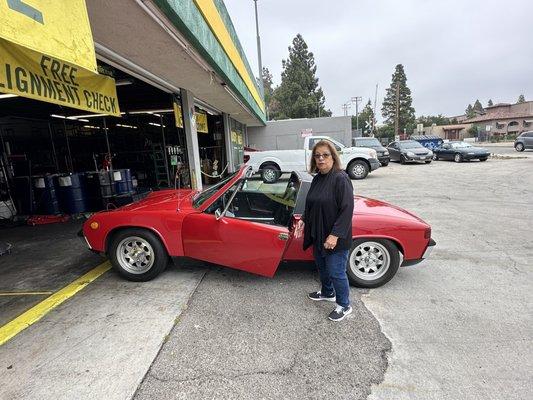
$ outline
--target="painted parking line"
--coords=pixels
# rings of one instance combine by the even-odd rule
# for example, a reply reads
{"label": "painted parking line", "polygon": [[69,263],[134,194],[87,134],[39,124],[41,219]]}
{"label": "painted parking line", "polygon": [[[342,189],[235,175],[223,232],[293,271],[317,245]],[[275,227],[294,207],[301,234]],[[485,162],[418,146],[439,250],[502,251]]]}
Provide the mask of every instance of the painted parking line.
{"label": "painted parking line", "polygon": [[62,289],[56,292],[2,327],[0,327],[0,346],[34,323],[38,321],[42,318],[49,312],[77,293],[111,268],[109,261],[106,261],[71,283]]}

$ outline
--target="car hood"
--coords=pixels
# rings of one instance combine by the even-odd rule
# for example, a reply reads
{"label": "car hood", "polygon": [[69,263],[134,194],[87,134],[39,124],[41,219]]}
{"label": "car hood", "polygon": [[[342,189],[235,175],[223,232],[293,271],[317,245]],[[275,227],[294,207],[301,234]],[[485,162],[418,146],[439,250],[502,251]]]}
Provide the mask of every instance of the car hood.
{"label": "car hood", "polygon": [[387,217],[397,218],[420,222],[426,225],[429,225],[427,223],[415,215],[406,210],[391,204],[382,201],[361,196],[354,196],[354,215],[377,215]]}
{"label": "car hood", "polygon": [[369,156],[372,156],[375,150],[371,148],[365,147],[347,147],[342,149],[342,152],[346,154],[352,154],[359,153],[359,154],[363,153]]}
{"label": "car hood", "polygon": [[142,200],[130,204],[122,207],[117,210],[124,211],[155,211],[176,210],[182,208],[192,208],[192,197],[198,191],[187,189],[182,189],[178,190],[170,189],[168,190],[164,190],[153,192]]}

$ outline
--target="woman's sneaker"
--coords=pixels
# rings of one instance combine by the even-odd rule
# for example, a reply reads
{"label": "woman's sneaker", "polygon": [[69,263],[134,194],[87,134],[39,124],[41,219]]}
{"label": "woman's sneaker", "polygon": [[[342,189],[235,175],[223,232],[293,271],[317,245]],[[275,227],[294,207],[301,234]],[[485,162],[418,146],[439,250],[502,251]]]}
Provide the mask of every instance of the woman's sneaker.
{"label": "woman's sneaker", "polygon": [[353,310],[351,306],[343,307],[338,305],[329,315],[328,318],[332,321],[340,321],[344,319],[347,315],[351,314]]}
{"label": "woman's sneaker", "polygon": [[336,301],[336,297],[335,294],[333,294],[329,296],[323,296],[320,291],[316,291],[318,292],[313,292],[308,294],[309,299],[316,301],[327,301],[334,302]]}

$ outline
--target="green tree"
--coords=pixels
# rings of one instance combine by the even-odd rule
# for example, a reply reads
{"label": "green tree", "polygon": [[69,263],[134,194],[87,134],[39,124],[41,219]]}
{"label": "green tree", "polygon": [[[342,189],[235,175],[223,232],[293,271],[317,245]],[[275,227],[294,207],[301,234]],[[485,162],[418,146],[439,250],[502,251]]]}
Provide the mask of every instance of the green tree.
{"label": "green tree", "polygon": [[391,84],[386,92],[381,111],[387,125],[395,127],[397,98],[399,99],[398,114],[398,130],[397,134],[402,133],[406,130],[408,132],[413,130],[415,126],[415,111],[412,105],[412,101],[411,92],[407,85],[407,80],[403,65],[398,63],[392,76]]}
{"label": "green tree", "polygon": [[434,124],[438,126],[445,125],[449,125],[452,123],[450,119],[446,117],[441,114],[440,114],[436,116],[421,116],[417,119],[417,123],[419,124],[423,124],[423,126],[430,126]]}
{"label": "green tree", "polygon": [[271,111],[271,104],[273,92],[274,91],[273,86],[273,76],[267,68],[263,67],[262,75],[264,91],[264,98],[267,115],[267,119]]}
{"label": "green tree", "polygon": [[493,106],[493,102],[490,98],[487,105],[489,107]]}
{"label": "green tree", "polygon": [[486,113],[483,107],[482,106],[481,102],[477,99],[476,100],[473,107],[474,112],[478,115]]}
{"label": "green tree", "polygon": [[[363,110],[359,112],[359,128],[363,129],[363,133],[369,134],[373,126],[375,126],[376,121],[375,118],[374,113],[370,99],[369,99]],[[352,129],[356,129],[357,125],[357,120],[356,116],[352,116]],[[370,124],[370,128],[368,131],[366,127],[367,120]]]}
{"label": "green tree", "polygon": [[517,103],[522,103],[526,102],[525,97],[522,93],[518,98]]}
{"label": "green tree", "polygon": [[302,36],[299,34],[292,40],[292,46],[289,46],[289,56],[287,60],[282,60],[282,64],[283,70],[281,76],[281,83],[275,90],[273,96],[275,99],[276,112],[271,114],[273,119],[298,118],[309,118],[321,116],[331,116],[331,111],[324,108],[325,98],[322,90],[318,85],[318,79],[316,76],[316,67],[313,53],[308,51],[308,47]]}
{"label": "green tree", "polygon": [[472,118],[476,116],[476,113],[475,113],[473,108],[471,104],[469,104],[465,110],[466,117],[469,119],[470,118]]}

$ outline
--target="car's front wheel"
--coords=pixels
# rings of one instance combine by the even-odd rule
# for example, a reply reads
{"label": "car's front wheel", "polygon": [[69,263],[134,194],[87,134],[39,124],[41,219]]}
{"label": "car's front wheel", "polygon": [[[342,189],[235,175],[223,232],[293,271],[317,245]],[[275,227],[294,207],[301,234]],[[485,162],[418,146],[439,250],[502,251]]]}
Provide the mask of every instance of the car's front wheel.
{"label": "car's front wheel", "polygon": [[369,288],[375,288],[383,285],[393,278],[399,268],[400,260],[400,252],[394,243],[386,239],[354,239],[349,255],[347,266],[347,274],[351,284],[358,287]]}
{"label": "car's front wheel", "polygon": [[439,156],[435,153],[434,152],[432,159],[436,161],[440,160],[439,159]]}
{"label": "car's front wheel", "polygon": [[405,157],[406,156],[400,155],[400,164],[405,164],[407,161]]}
{"label": "car's front wheel", "polygon": [[389,165],[389,161],[387,161],[380,164],[382,165],[380,166],[385,167]]}
{"label": "car's front wheel", "polygon": [[108,255],[112,265],[117,272],[126,279],[133,281],[148,281],[154,278],[158,275],[166,268],[169,257],[164,247],[158,237],[153,233],[147,230],[133,228],[120,231],[113,236],[110,243],[108,251]]}
{"label": "car's front wheel", "polygon": [[515,146],[515,150],[519,152],[525,151],[524,150],[525,148],[523,143],[517,143]]}
{"label": "car's front wheel", "polygon": [[369,172],[369,168],[368,164],[364,161],[360,160],[354,160],[348,165],[347,172],[351,179],[359,180],[362,179],[366,178]]}
{"label": "car's front wheel", "polygon": [[480,158],[479,161],[482,162],[487,161],[487,158]]}
{"label": "car's front wheel", "polygon": [[456,153],[454,157],[454,161],[458,163],[462,162],[463,160],[463,158],[461,154],[460,153]]}

